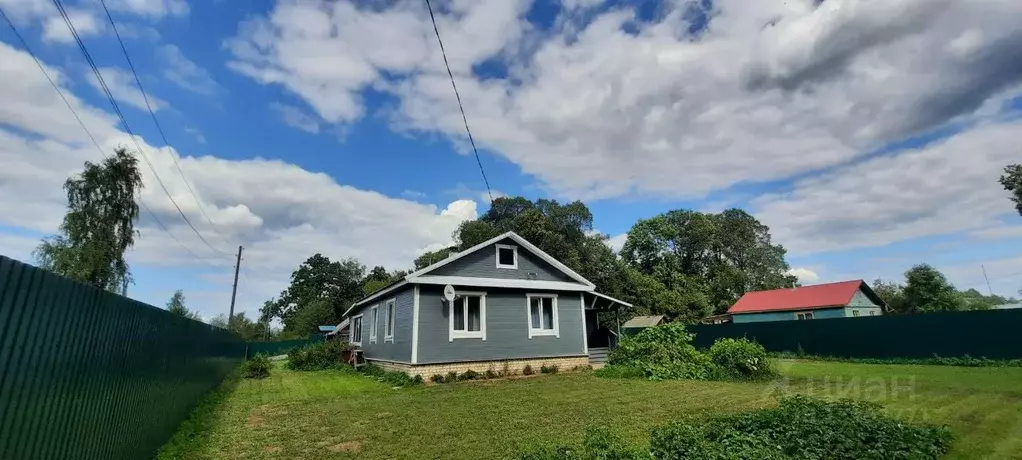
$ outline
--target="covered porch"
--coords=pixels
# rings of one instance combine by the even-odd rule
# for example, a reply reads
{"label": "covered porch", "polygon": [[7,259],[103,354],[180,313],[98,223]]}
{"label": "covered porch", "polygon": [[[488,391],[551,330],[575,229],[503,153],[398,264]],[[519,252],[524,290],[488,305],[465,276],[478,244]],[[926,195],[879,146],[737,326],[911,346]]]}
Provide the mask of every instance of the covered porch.
{"label": "covered porch", "polygon": [[[595,291],[585,293],[583,297],[586,329],[586,346],[591,364],[602,364],[606,362],[609,351],[615,348],[621,335],[621,326],[620,311],[621,307],[632,308],[632,304]],[[603,324],[599,321],[600,315],[604,317]]]}

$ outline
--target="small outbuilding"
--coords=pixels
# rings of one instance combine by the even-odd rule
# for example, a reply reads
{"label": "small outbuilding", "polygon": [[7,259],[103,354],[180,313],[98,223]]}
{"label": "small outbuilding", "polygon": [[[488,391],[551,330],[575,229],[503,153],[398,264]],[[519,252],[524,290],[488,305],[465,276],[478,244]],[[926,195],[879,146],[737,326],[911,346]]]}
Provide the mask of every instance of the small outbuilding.
{"label": "small outbuilding", "polygon": [[664,324],[665,320],[663,315],[657,315],[653,316],[636,316],[625,322],[622,326],[622,335],[629,336],[635,335],[641,332],[645,329],[659,325]]}
{"label": "small outbuilding", "polygon": [[798,320],[807,320],[833,318],[881,316],[887,306],[862,279],[824,284],[750,292],[742,296],[728,311],[735,323]]}

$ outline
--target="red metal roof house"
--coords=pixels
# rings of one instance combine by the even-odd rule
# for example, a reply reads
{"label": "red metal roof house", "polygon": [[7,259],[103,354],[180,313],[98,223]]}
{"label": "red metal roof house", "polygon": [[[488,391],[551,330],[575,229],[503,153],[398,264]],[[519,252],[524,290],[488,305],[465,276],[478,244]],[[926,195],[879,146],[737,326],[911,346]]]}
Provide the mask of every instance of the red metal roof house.
{"label": "red metal roof house", "polygon": [[739,299],[728,311],[734,323],[854,317],[875,316],[882,315],[886,305],[863,280],[859,280],[848,281],[773,290],[748,292]]}

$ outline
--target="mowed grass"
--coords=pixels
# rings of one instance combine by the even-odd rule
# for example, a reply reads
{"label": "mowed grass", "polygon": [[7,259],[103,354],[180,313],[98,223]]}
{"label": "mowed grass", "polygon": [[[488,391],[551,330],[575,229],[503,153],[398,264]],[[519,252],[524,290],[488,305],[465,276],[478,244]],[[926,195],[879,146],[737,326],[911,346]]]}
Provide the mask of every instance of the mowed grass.
{"label": "mowed grass", "polygon": [[303,373],[289,371],[278,365],[269,380],[232,380],[197,411],[160,453],[160,459],[320,459],[324,458],[411,459],[508,458],[541,444],[576,444],[587,425],[613,426],[632,443],[645,444],[650,428],[678,418],[700,418],[775,405],[777,392],[809,393],[828,398],[851,397],[881,401],[894,416],[949,425],[958,438],[950,458],[1022,458],[1022,368],[965,368],[930,366],[872,365],[788,360],[779,364],[785,379],[768,383],[736,383],[681,381],[656,382],[599,378],[589,372],[546,375],[507,381],[476,381],[397,390],[362,376],[335,371]]}

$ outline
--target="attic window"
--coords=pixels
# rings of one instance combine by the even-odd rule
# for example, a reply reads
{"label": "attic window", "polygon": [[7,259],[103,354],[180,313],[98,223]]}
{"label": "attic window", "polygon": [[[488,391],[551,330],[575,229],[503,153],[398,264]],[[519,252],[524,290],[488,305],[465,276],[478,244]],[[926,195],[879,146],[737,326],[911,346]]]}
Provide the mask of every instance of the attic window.
{"label": "attic window", "polygon": [[513,269],[518,269],[517,250],[517,246],[497,244],[496,247],[496,268]]}

